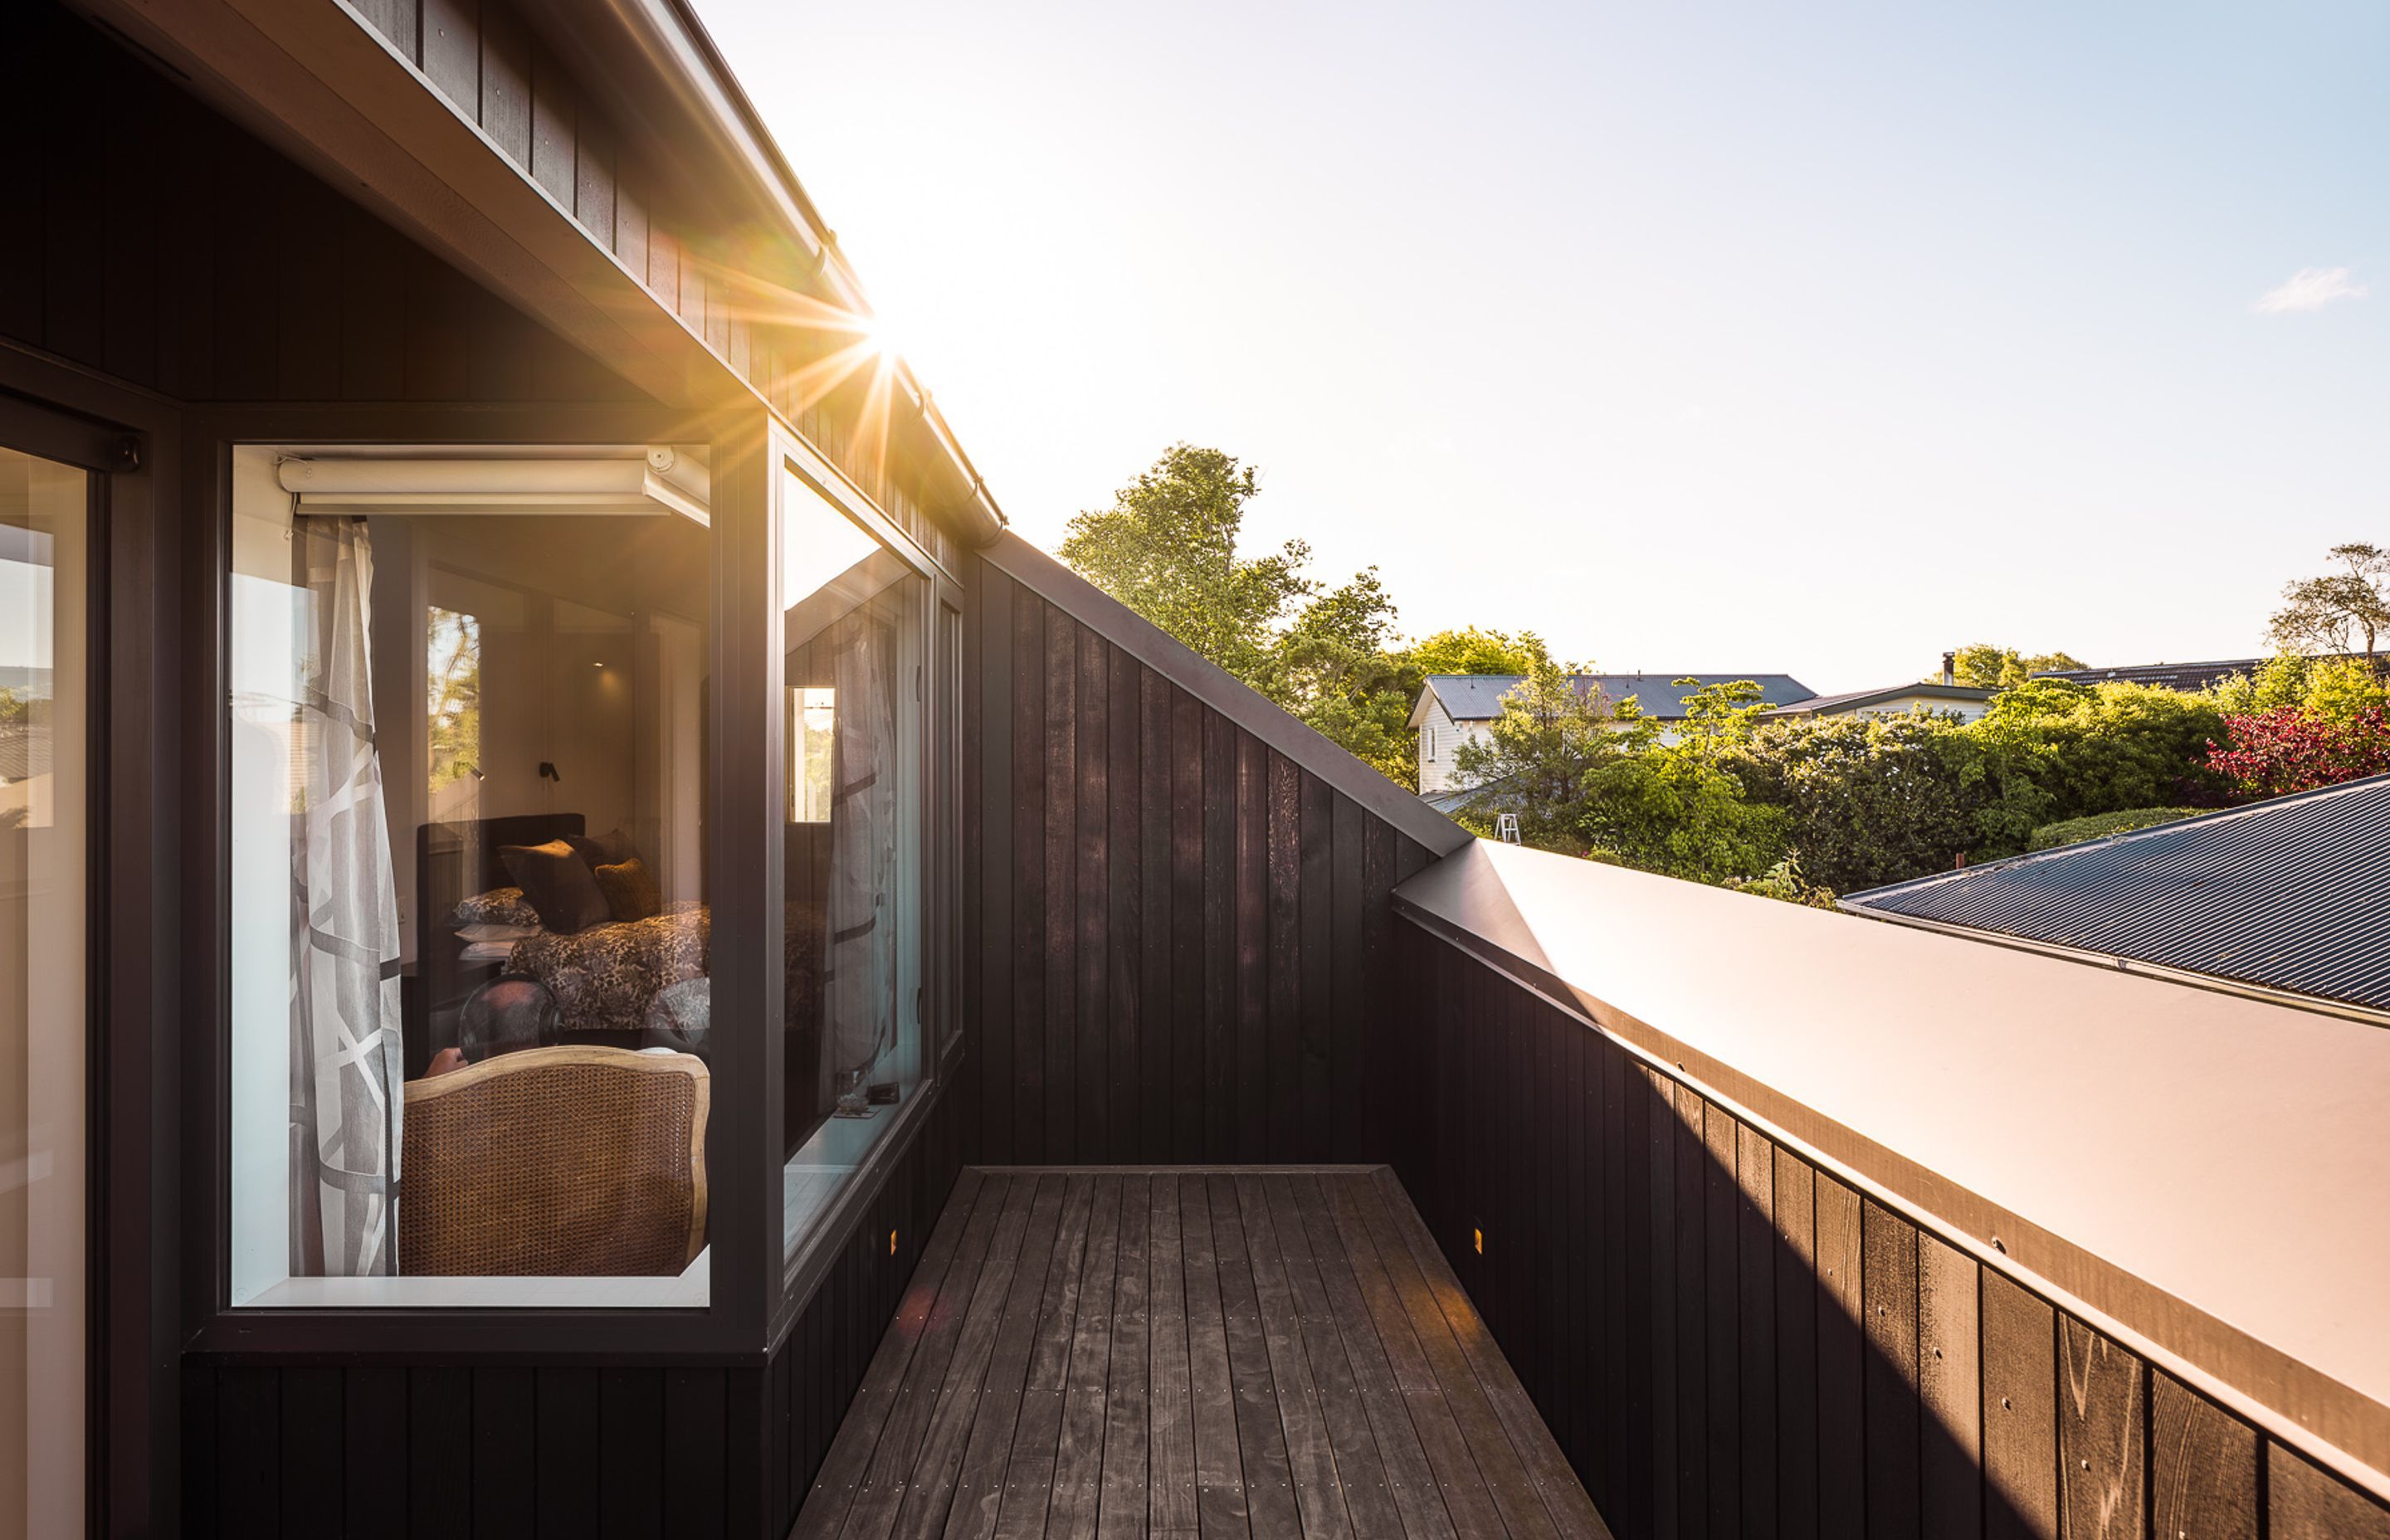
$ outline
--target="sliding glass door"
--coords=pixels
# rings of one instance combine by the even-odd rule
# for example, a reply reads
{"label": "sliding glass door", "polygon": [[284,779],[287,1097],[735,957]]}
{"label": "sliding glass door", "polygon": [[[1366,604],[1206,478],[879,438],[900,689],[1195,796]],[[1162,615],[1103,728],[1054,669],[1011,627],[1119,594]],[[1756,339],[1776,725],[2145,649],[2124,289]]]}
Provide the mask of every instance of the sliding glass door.
{"label": "sliding glass door", "polygon": [[86,656],[90,483],[85,471],[0,447],[0,1540],[82,1533],[84,1513],[86,915],[88,665]]}

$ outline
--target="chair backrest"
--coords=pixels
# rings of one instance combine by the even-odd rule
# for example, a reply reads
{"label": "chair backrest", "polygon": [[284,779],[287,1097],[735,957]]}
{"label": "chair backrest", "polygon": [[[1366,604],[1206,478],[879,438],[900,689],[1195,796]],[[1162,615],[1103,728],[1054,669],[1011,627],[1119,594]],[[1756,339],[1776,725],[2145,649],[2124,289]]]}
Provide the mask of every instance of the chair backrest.
{"label": "chair backrest", "polygon": [[406,1085],[400,1191],[400,1272],[413,1276],[677,1276],[702,1248],[706,1219],[705,1138],[711,1084],[705,1065],[689,1054],[645,1054],[610,1047],[559,1046],[521,1050]]}

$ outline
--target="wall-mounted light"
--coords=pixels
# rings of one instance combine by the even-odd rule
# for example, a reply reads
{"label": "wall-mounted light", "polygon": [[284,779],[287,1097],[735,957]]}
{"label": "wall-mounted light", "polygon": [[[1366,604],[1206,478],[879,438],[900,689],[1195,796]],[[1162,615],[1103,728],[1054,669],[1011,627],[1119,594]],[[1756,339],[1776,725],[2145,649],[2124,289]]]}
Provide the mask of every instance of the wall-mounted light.
{"label": "wall-mounted light", "polygon": [[889,1237],[889,1251],[892,1256],[896,1255],[898,1247],[898,1232],[892,1228]]}
{"label": "wall-mounted light", "polygon": [[1476,1253],[1482,1255],[1484,1250],[1484,1236],[1482,1228],[1472,1227],[1473,1247]]}

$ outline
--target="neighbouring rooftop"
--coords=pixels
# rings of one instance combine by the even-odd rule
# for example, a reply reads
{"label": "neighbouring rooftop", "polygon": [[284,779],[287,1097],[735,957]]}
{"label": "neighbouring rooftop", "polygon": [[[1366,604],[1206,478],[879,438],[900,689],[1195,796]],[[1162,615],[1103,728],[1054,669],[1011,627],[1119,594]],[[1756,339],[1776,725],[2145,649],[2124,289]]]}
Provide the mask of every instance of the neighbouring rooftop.
{"label": "neighbouring rooftop", "polygon": [[2390,935],[2390,775],[2359,780],[1851,894],[1843,907],[1869,917],[1962,929],[2108,959],[2135,962],[2201,977],[2390,1013],[2390,946],[2351,944],[2351,937]]}

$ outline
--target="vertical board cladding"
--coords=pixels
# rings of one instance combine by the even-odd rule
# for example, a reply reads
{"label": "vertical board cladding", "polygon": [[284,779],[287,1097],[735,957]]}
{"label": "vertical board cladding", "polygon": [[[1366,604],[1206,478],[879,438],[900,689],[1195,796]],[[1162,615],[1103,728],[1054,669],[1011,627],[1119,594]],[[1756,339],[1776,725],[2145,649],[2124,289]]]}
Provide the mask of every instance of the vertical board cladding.
{"label": "vertical board cladding", "polygon": [[1428,859],[1417,843],[1100,633],[984,561],[966,574],[979,620],[967,687],[977,705],[965,754],[978,776],[967,826],[977,900],[971,952],[982,981],[968,1006],[978,1095],[970,1152],[975,1164],[1360,1161],[1384,1160],[1417,1120],[1389,1112],[1382,1098],[1420,1088],[1394,1034],[1392,888]]}
{"label": "vertical board cladding", "polygon": [[[0,58],[0,150],[25,227],[0,256],[0,334],[132,383],[187,401],[639,401],[642,392],[216,113],[62,7],[34,4],[12,19],[15,33]],[[463,7],[438,4],[431,38],[444,92],[493,90],[492,59],[458,44]],[[393,0],[414,37],[416,0]],[[139,196],[92,197],[95,187],[143,188]]]}
{"label": "vertical board cladding", "polygon": [[184,1361],[182,1531],[193,1540],[430,1535],[711,1537],[770,1540],[788,1534],[907,1289],[961,1169],[960,1097],[942,1097],[835,1250],[832,1262],[765,1363],[269,1363],[230,1355],[192,1355]]}
{"label": "vertical board cladding", "polygon": [[1957,1540],[2242,1540],[2390,1535],[2389,1508],[1906,1214],[1853,1187],[1484,962],[1397,918],[1393,949],[1400,963],[1387,1038],[1435,1089],[1394,1077],[1375,1083],[1408,1124],[1392,1146],[1394,1169],[1613,1532],[1624,1540],[1714,1536],[1916,1536]]}

